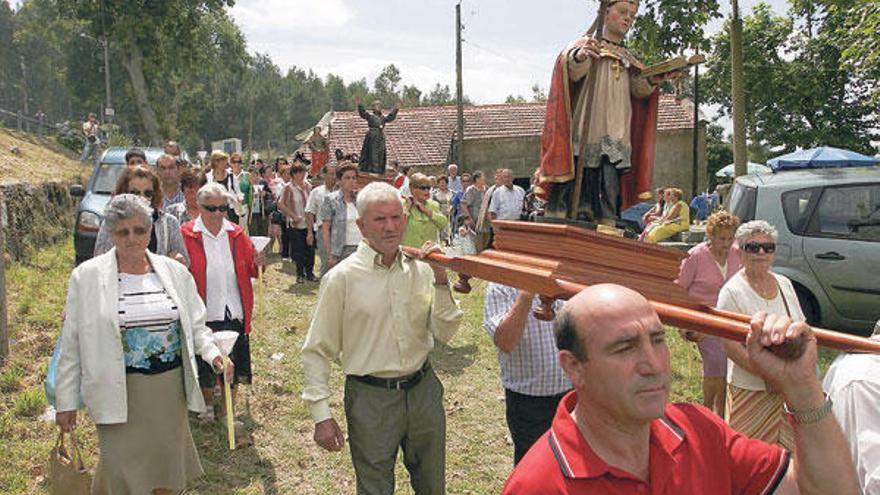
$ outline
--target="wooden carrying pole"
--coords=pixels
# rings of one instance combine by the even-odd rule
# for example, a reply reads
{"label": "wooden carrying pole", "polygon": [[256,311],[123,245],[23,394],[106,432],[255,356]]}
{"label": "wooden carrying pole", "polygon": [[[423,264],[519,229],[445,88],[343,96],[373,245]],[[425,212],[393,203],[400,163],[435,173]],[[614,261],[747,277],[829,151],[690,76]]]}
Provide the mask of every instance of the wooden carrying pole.
{"label": "wooden carrying pole", "polygon": [[[467,275],[511,286],[554,299],[569,299],[589,285],[550,277],[544,271],[520,262],[501,263],[488,257],[481,256],[451,257],[437,253],[427,255],[427,261]],[[748,316],[704,306],[698,309],[650,300],[649,301],[664,324],[736,341],[744,342],[750,330]],[[813,332],[820,346],[843,351],[852,351],[880,353],[880,341],[813,327]],[[410,256],[417,256],[419,251],[413,248],[401,247]]]}

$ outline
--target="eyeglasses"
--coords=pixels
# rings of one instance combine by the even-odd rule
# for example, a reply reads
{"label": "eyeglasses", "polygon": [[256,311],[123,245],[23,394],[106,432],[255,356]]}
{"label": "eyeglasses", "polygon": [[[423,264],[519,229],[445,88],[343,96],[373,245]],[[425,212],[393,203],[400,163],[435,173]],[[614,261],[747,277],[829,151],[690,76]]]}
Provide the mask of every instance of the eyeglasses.
{"label": "eyeglasses", "polygon": [[429,191],[431,188],[431,186],[416,186],[415,189],[418,189],[424,191]]}
{"label": "eyeglasses", "polygon": [[219,211],[224,213],[228,211],[229,207],[228,205],[221,205],[217,206],[213,205],[207,205],[201,204],[200,207],[205,209],[206,211],[211,212],[215,212]]}
{"label": "eyeglasses", "polygon": [[142,196],[146,198],[150,199],[154,196],[154,191],[150,189],[141,191],[142,190],[134,189],[130,189],[129,192],[130,194]]}
{"label": "eyeglasses", "polygon": [[233,160],[232,163],[237,164],[242,164],[242,161],[240,160]]}
{"label": "eyeglasses", "polygon": [[144,227],[134,227],[130,229],[126,228],[119,229],[113,231],[113,235],[117,237],[127,237],[132,234],[136,236],[143,236],[147,234],[147,229]]}
{"label": "eyeglasses", "polygon": [[774,242],[762,243],[750,242],[743,245],[742,246],[743,251],[753,254],[757,254],[761,250],[768,254],[773,254],[776,250],[776,243]]}

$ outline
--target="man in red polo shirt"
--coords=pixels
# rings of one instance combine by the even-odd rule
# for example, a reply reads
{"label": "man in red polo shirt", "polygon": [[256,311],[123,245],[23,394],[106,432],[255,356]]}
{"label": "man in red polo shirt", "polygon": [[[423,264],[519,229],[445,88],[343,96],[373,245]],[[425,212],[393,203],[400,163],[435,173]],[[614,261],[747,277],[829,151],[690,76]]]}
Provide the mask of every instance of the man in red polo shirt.
{"label": "man in red polo shirt", "polygon": [[[557,340],[561,364],[575,388],[560,404],[550,430],[540,438],[513,471],[502,493],[519,495],[588,494],[712,494],[815,494],[856,495],[860,491],[844,437],[832,414],[815,372],[817,348],[809,325],[791,322],[788,318],[760,313],[753,317],[747,346],[752,367],[785,396],[798,448],[795,454],[737,433],[702,405],[667,403],[671,382],[669,353],[662,324],[650,304],[638,292],[606,283],[587,288],[566,303],[557,320]],[[798,359],[783,360],[767,348],[788,341],[800,342],[802,353]]]}

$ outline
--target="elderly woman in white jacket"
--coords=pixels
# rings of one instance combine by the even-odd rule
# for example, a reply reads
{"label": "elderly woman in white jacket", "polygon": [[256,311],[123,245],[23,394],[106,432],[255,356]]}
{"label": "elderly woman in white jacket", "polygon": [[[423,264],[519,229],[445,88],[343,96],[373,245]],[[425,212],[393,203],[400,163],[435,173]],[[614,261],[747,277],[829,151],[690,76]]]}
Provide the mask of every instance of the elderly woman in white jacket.
{"label": "elderly woman in white jacket", "polygon": [[100,449],[100,459],[92,489],[92,493],[153,494],[176,493],[186,488],[187,482],[203,473],[188,425],[187,409],[202,412],[205,406],[198,384],[196,360],[199,356],[221,373],[224,361],[205,323],[205,307],[185,266],[169,258],[148,252],[151,226],[151,210],[144,199],[130,194],[119,194],[107,205],[105,223],[112,234],[114,248],[84,263],[75,269],[70,277],[57,373],[56,421],[62,430],[70,431],[75,427],[80,393],[90,417],[96,423]]}

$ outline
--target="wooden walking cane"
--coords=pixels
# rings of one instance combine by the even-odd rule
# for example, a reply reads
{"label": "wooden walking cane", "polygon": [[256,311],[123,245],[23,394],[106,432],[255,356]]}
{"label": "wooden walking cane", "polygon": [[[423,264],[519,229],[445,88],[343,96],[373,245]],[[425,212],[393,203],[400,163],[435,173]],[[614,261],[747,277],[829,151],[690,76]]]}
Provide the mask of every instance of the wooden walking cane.
{"label": "wooden walking cane", "polygon": [[[586,152],[586,147],[589,140],[589,123],[593,108],[598,72],[599,59],[592,59],[584,90],[588,92],[583,115],[587,120],[587,124],[584,128],[584,133],[580,141],[578,153],[578,159],[575,164],[575,177],[569,211],[569,219],[577,219],[584,179],[584,169],[583,162]],[[600,43],[604,28],[607,5],[607,0],[600,0],[599,11],[593,26],[591,26],[593,39]]]}

